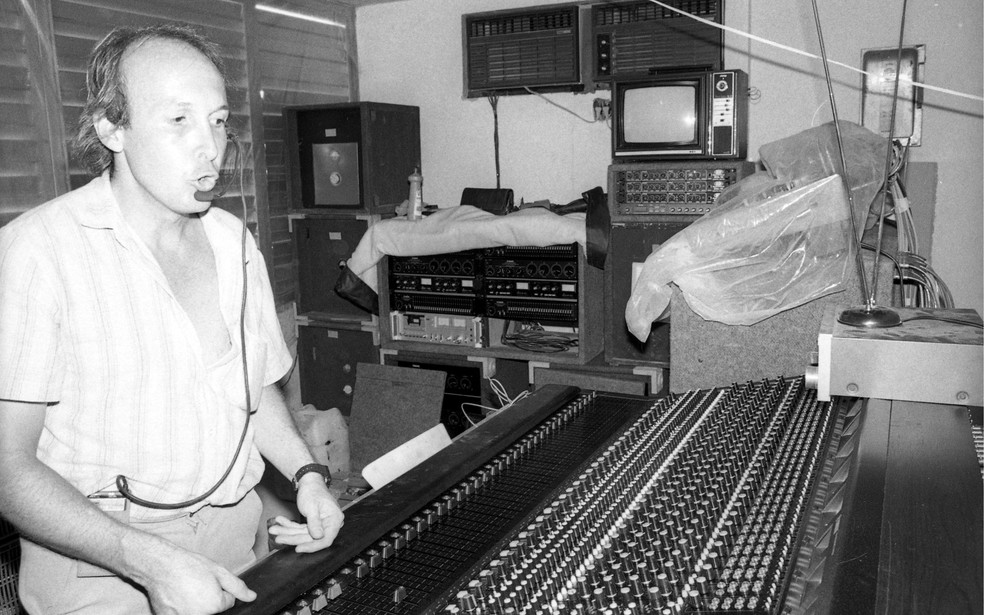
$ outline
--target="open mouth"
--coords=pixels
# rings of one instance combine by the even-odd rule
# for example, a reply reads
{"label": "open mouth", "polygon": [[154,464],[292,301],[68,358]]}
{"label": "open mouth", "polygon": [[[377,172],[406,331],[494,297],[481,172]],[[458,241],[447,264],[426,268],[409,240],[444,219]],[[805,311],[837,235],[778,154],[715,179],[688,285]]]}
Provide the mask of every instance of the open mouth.
{"label": "open mouth", "polygon": [[194,184],[197,190],[204,191],[209,191],[214,188],[218,180],[218,175],[203,175],[195,181]]}

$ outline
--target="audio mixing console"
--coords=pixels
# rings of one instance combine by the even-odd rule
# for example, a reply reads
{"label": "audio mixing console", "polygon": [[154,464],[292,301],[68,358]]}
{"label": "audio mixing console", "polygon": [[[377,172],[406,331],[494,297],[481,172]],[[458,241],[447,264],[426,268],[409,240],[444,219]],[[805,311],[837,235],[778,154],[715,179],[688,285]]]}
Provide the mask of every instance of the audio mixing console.
{"label": "audio mixing console", "polygon": [[[754,614],[871,613],[880,597],[878,533],[865,530],[858,520],[874,516],[856,500],[872,501],[877,489],[853,496],[871,477],[858,469],[867,446],[864,433],[880,427],[867,427],[862,400],[820,402],[801,378],[768,380],[653,399],[580,392],[570,387],[547,386],[462,434],[451,445],[395,481],[346,508],[346,522],[334,547],[313,555],[277,552],[242,576],[260,595],[255,603],[237,605],[232,612],[279,615],[419,613],[502,614],[576,614],[695,613]],[[948,569],[942,593],[933,591],[934,598],[973,611],[980,608],[981,528],[967,527],[964,571]],[[981,479],[975,464],[968,497],[980,512]],[[904,568],[905,555],[898,554],[889,567],[896,574]],[[969,578],[970,592],[954,591]],[[872,450],[883,455],[887,447],[875,444]]]}

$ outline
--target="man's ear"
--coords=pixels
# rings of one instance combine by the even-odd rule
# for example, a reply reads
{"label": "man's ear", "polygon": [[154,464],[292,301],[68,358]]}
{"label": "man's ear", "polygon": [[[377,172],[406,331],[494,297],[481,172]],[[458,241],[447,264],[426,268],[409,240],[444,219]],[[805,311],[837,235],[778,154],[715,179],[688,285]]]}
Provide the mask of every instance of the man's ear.
{"label": "man's ear", "polygon": [[115,153],[120,153],[123,148],[123,132],[120,127],[107,119],[104,112],[99,112],[94,117],[93,122],[96,133],[102,143],[109,149]]}

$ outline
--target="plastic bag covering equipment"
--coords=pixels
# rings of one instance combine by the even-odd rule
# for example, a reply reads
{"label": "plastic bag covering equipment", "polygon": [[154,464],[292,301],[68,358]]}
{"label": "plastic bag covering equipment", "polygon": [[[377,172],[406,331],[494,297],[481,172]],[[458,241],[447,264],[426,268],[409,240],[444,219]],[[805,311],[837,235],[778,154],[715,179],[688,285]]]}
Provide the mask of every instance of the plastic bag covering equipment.
{"label": "plastic bag covering equipment", "polygon": [[626,323],[631,333],[640,340],[646,340],[652,323],[666,313],[672,293],[669,282],[677,283],[692,310],[705,319],[735,325],[750,325],[783,311],[843,289],[844,276],[854,262],[850,209],[844,184],[837,175],[811,182],[782,181],[760,172],[733,186],[734,190],[720,197],[727,201],[667,241],[644,262],[625,309]]}
{"label": "plastic bag covering equipment", "polygon": [[[866,229],[872,228],[878,220],[880,200],[876,200],[883,183],[885,174],[885,160],[888,144],[887,139],[857,124],[843,120],[838,122],[842,138],[847,169],[845,180],[851,191],[857,232],[859,240]],[[839,173],[840,165],[836,133],[832,121],[764,145],[758,150],[763,165],[773,178],[786,182],[808,183]]]}

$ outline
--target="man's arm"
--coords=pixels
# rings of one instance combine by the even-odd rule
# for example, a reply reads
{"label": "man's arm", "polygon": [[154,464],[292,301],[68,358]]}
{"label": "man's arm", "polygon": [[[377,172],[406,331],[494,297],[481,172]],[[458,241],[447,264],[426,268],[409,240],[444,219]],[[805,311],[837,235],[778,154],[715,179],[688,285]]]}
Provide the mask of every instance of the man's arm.
{"label": "man's arm", "polygon": [[[335,498],[330,493],[321,476],[315,473],[308,473],[299,480],[296,504],[298,509],[308,522],[306,526],[279,519],[281,525],[270,528],[270,532],[280,544],[295,545],[298,552],[313,552],[329,546],[334,540],[344,521],[344,516]],[[278,386],[269,385],[264,388],[259,406],[253,417],[255,428],[254,441],[262,455],[290,480],[299,468],[315,461],[295,424]]]}
{"label": "man's arm", "polygon": [[239,578],[206,558],[182,549],[167,541],[114,520],[89,502],[87,498],[59,475],[38,460],[36,450],[43,427],[46,404],[0,400],[0,513],[16,527],[25,537],[65,555],[98,565],[142,585],[147,590],[154,613],[208,614],[221,612],[233,605],[235,599],[251,602],[256,596]]}

